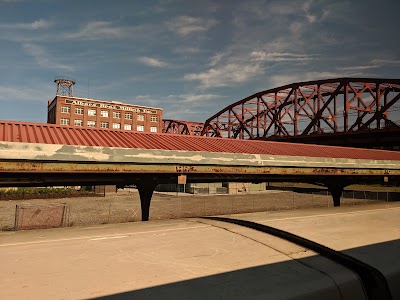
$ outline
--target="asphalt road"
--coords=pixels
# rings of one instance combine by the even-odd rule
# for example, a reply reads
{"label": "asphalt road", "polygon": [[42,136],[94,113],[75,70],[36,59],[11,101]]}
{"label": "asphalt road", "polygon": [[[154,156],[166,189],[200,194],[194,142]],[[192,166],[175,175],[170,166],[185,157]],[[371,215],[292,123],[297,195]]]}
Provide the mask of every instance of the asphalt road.
{"label": "asphalt road", "polygon": [[[1,268],[0,299],[83,299],[104,297],[112,299],[206,299],[286,299],[290,298],[325,299],[357,299],[364,293],[355,274],[307,249],[272,236],[234,225],[203,219],[193,218],[82,227],[0,233],[0,264]],[[397,274],[400,268],[398,261],[400,250],[400,203],[383,203],[348,207],[320,208],[232,215],[231,217],[254,221],[287,230],[351,255],[378,268],[387,276],[394,298],[400,297]]]}

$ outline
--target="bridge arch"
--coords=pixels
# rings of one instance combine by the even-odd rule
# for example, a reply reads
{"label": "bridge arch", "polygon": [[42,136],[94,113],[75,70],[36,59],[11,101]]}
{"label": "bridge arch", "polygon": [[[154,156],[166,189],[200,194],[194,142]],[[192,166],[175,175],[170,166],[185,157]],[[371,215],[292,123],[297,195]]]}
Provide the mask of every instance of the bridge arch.
{"label": "bridge arch", "polygon": [[260,92],[236,102],[228,106],[205,121],[201,135],[238,139],[257,139],[280,138],[335,133],[350,133],[358,131],[391,128],[400,129],[400,100],[400,79],[354,78],[338,78],[294,83]]}

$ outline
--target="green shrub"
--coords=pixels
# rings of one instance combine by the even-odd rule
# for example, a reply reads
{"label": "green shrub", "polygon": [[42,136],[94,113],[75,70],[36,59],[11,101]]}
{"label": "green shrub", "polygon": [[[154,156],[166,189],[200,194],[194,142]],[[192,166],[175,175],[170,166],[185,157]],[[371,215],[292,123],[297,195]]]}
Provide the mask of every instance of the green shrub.
{"label": "green shrub", "polygon": [[31,188],[27,187],[29,188],[21,188],[5,190],[0,190],[0,195],[3,196],[19,196],[23,197],[25,195],[40,195],[44,196],[45,195],[70,195],[74,193],[79,193],[79,192],[73,189],[61,188],[45,187],[47,188]]}

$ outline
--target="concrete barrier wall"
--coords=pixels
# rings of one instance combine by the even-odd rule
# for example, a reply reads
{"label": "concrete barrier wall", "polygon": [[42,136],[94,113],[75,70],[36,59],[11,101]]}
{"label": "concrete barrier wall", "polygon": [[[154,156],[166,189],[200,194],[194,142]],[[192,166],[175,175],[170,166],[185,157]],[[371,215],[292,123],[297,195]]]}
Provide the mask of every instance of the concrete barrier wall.
{"label": "concrete barrier wall", "polygon": [[[369,191],[349,190],[345,190],[342,195],[343,198],[358,199],[363,199],[383,201],[400,201],[400,193],[396,192],[382,191]],[[267,189],[270,190],[280,190],[293,191],[299,193],[314,194],[326,195],[330,193],[326,190],[324,190],[313,188],[308,188],[290,187],[284,186],[280,187],[272,186],[268,186]]]}

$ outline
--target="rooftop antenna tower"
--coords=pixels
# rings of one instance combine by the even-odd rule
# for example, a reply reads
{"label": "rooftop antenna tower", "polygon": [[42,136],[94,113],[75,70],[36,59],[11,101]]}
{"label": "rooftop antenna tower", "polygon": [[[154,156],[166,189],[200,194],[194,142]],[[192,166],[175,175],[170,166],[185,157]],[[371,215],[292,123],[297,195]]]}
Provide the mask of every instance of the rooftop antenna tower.
{"label": "rooftop antenna tower", "polygon": [[56,76],[54,79],[54,81],[57,85],[56,95],[63,96],[67,96],[72,97],[73,95],[73,85],[76,83],[74,79],[65,77],[66,76]]}

